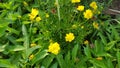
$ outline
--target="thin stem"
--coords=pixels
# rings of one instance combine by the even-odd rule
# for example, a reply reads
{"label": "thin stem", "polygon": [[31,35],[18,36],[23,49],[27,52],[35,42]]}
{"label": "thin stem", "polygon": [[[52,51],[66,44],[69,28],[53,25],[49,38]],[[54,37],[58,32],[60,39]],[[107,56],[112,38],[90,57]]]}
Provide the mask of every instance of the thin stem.
{"label": "thin stem", "polygon": [[58,15],[59,21],[61,20],[60,13],[60,8],[58,0],[56,0],[57,8]]}

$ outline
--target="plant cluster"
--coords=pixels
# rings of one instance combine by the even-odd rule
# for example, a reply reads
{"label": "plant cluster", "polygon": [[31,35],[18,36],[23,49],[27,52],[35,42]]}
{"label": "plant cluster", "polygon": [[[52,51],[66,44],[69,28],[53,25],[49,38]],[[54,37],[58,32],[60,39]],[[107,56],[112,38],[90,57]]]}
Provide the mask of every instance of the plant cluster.
{"label": "plant cluster", "polygon": [[88,0],[90,1],[84,0],[2,0],[0,3],[0,67],[13,68],[66,68],[119,68],[120,66],[120,44],[120,39],[119,35],[120,25],[120,21],[116,19],[113,19],[109,16],[103,14],[102,12],[104,9],[104,3],[100,3],[99,1],[95,0]]}

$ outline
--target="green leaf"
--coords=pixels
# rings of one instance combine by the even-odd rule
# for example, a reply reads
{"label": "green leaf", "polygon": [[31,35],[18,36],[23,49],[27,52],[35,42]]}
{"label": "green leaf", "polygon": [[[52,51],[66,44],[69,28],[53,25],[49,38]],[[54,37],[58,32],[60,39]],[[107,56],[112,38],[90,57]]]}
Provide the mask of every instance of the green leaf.
{"label": "green leaf", "polygon": [[6,48],[7,44],[0,46],[0,52],[6,51],[5,50],[5,46]]}
{"label": "green leaf", "polygon": [[113,64],[111,59],[108,58],[106,59],[108,68],[114,68]]}
{"label": "green leaf", "polygon": [[95,48],[94,46],[94,52],[93,53],[97,56],[102,56],[106,54],[106,52],[105,52],[103,43],[101,43],[101,40],[95,40],[95,46],[94,44]]}
{"label": "green leaf", "polygon": [[58,63],[56,62],[49,67],[51,68],[58,68]]}
{"label": "green leaf", "polygon": [[24,24],[30,24],[32,22],[26,21],[21,22]]}
{"label": "green leaf", "polygon": [[52,62],[55,56],[51,54],[52,55],[47,56],[43,61],[42,63],[44,64],[42,65],[46,67],[44,68],[48,68]]}
{"label": "green leaf", "polygon": [[78,49],[78,44],[76,44],[73,49],[72,52],[72,60],[76,61],[75,60],[77,55]]}
{"label": "green leaf", "polygon": [[27,59],[27,51],[29,47],[29,37],[27,31],[27,29],[25,25],[22,25],[22,31],[24,38],[24,44],[23,44],[25,48],[25,53],[24,51],[25,55],[24,53],[24,58]]}
{"label": "green leaf", "polygon": [[27,56],[28,58],[30,54],[35,50],[41,47],[39,46],[35,46],[31,48],[28,48],[27,53],[26,57]]}
{"label": "green leaf", "polygon": [[108,43],[105,48],[106,51],[110,50],[114,45],[115,45],[116,41],[112,41]]}
{"label": "green leaf", "polygon": [[15,45],[19,45],[18,44],[15,40],[17,39],[15,37],[10,35],[6,35],[6,38]]}
{"label": "green leaf", "polygon": [[108,68],[103,61],[101,61],[94,59],[92,59],[88,61],[92,62],[91,63],[99,67],[104,68]]}
{"label": "green leaf", "polygon": [[66,68],[65,65],[66,65],[62,55],[60,54],[59,53],[56,57],[58,62],[60,66],[60,68]]}
{"label": "green leaf", "polygon": [[65,57],[65,61],[69,61],[68,62],[72,59],[69,58],[71,58],[70,51],[68,51],[67,55]]}
{"label": "green leaf", "polygon": [[14,64],[10,64],[12,63],[8,60],[6,59],[0,59],[0,67],[5,68],[16,68],[18,67]]}
{"label": "green leaf", "polygon": [[120,53],[118,49],[116,55],[117,56],[118,68],[120,68]]}
{"label": "green leaf", "polygon": [[12,33],[15,33],[17,36],[20,32],[12,28],[8,27],[7,30]]}
{"label": "green leaf", "polygon": [[0,67],[9,67],[11,65],[10,62],[10,61],[2,59],[0,59]]}
{"label": "green leaf", "polygon": [[112,35],[114,36],[115,40],[118,40],[120,38],[119,35],[118,31],[111,25],[112,31]]}
{"label": "green leaf", "polygon": [[87,47],[84,47],[84,51],[85,55],[89,58],[91,58],[91,54],[89,46],[87,44]]}
{"label": "green leaf", "polygon": [[7,46],[9,47],[9,51],[20,51],[25,50],[24,46],[19,45],[16,45],[12,46]]}
{"label": "green leaf", "polygon": [[31,63],[32,65],[39,61],[43,59],[48,55],[47,50],[42,50],[44,51],[40,51],[36,54],[35,55],[33,59],[32,58]]}
{"label": "green leaf", "polygon": [[108,44],[107,43],[106,37],[100,32],[98,34],[100,37],[104,45]]}

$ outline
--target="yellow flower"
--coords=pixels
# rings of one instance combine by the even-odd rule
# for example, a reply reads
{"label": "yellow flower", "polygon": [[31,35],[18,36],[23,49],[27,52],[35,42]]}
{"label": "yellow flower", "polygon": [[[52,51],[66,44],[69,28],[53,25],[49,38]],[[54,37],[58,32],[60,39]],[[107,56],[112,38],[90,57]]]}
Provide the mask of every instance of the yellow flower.
{"label": "yellow flower", "polygon": [[30,14],[29,14],[30,18],[30,20],[32,20],[37,16]]}
{"label": "yellow flower", "polygon": [[82,11],[84,10],[84,6],[80,5],[82,6],[78,6],[77,10]]}
{"label": "yellow flower", "polygon": [[90,3],[90,7],[91,7],[96,10],[97,9],[97,5],[95,1],[94,1]]}
{"label": "yellow flower", "polygon": [[50,17],[48,16],[50,15],[46,13],[46,18]]}
{"label": "yellow flower", "polygon": [[86,39],[84,42],[85,45],[88,45],[89,43],[88,39],[87,41]]}
{"label": "yellow flower", "polygon": [[42,19],[40,17],[36,17],[36,22],[38,22]]}
{"label": "yellow flower", "polygon": [[96,60],[102,60],[104,58],[100,57],[97,57]]}
{"label": "yellow flower", "polygon": [[29,57],[30,60],[33,59],[34,55],[32,53]]}
{"label": "yellow flower", "polygon": [[31,20],[32,20],[38,15],[39,11],[37,9],[33,9],[32,7],[32,10],[30,14],[29,13],[30,19]]}
{"label": "yellow flower", "polygon": [[36,46],[36,45],[37,44],[33,43],[29,46],[33,47]]}
{"label": "yellow flower", "polygon": [[89,19],[93,17],[93,14],[92,10],[88,9],[83,13],[84,17],[84,18]]}
{"label": "yellow flower", "polygon": [[56,42],[54,43],[50,43],[49,47],[48,48],[48,52],[50,52],[56,55],[59,53],[60,49],[60,45]]}
{"label": "yellow flower", "polygon": [[66,34],[65,40],[69,42],[72,42],[70,41],[74,40],[75,37],[73,33],[68,33],[70,34]]}
{"label": "yellow flower", "polygon": [[71,2],[73,3],[77,3],[81,1],[82,0],[72,0]]}
{"label": "yellow flower", "polygon": [[94,22],[93,23],[93,27],[97,29],[99,29],[99,27],[98,23]]}
{"label": "yellow flower", "polygon": [[37,9],[34,9],[32,8],[31,14],[37,16],[39,12]]}

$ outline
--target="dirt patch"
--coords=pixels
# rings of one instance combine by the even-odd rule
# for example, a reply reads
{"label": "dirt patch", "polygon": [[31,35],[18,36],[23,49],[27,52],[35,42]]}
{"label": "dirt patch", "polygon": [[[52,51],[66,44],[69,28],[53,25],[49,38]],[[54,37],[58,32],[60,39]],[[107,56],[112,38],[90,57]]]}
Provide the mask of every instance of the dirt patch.
{"label": "dirt patch", "polygon": [[109,8],[120,11],[120,0],[113,0],[111,6]]}
{"label": "dirt patch", "polygon": [[109,14],[116,15],[120,14],[120,0],[113,0],[110,6],[105,10],[104,9],[104,13]]}

